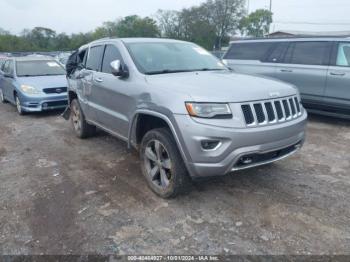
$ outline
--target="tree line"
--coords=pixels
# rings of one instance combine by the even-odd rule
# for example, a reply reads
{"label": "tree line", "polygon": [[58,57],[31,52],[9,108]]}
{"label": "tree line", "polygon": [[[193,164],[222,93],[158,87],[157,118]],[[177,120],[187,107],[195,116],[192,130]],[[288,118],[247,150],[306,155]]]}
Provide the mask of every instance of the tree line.
{"label": "tree line", "polygon": [[30,30],[25,28],[20,35],[14,35],[0,28],[0,52],[31,51],[58,51],[73,50],[91,41],[106,37],[160,37],[177,39],[194,42],[210,50],[214,49],[219,50],[224,46],[228,45],[230,37],[238,33],[245,36],[262,37],[268,33],[270,24],[272,23],[272,13],[267,10],[261,9],[246,15],[245,0],[208,0],[198,6],[182,9],[181,11],[165,10],[160,10],[152,17],[141,17],[136,15],[128,16],[112,21],[105,22],[100,26],[90,32],[67,35],[66,33],[56,33],[53,29],[42,27],[36,27]]}

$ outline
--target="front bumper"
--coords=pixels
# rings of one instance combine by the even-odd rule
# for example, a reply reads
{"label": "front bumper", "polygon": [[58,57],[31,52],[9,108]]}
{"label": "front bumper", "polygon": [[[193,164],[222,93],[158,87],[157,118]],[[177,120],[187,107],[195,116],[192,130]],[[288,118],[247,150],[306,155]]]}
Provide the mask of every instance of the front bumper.
{"label": "front bumper", "polygon": [[52,110],[59,109],[63,109],[67,107],[68,103],[67,93],[63,93],[65,94],[56,95],[40,96],[35,97],[33,96],[25,96],[23,95],[19,97],[21,102],[22,110],[28,112],[38,112]]}
{"label": "front bumper", "polygon": [[[192,177],[222,176],[234,171],[270,163],[281,159],[287,157],[296,152],[302,147],[305,139],[305,133],[307,118],[305,110],[303,115],[292,121],[281,124],[254,128],[223,128],[196,123],[191,117],[184,115],[176,115],[175,117],[180,134],[179,138],[184,158],[189,172]],[[220,146],[212,150],[203,150],[201,142],[206,140],[213,141],[220,141]]]}

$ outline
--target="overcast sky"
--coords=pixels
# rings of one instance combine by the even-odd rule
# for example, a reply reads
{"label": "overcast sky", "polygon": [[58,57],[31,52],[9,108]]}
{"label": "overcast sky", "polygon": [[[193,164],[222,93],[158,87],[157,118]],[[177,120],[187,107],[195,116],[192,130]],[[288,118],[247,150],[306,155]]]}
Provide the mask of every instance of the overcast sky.
{"label": "overcast sky", "polygon": [[[74,33],[92,30],[106,21],[112,21],[119,17],[133,14],[137,14],[141,16],[152,16],[159,9],[171,9],[180,10],[182,8],[200,4],[204,0],[88,0],[81,1],[73,0],[0,0],[0,27],[13,33],[19,34],[25,28],[32,28],[36,26],[43,26],[51,28],[59,32]],[[350,18],[349,14],[350,6],[350,0],[272,0],[272,8],[275,22],[271,29],[278,30],[286,29],[293,30],[322,31],[337,31],[346,30],[350,31]],[[269,8],[269,0],[249,0],[249,10],[253,11],[258,8]]]}

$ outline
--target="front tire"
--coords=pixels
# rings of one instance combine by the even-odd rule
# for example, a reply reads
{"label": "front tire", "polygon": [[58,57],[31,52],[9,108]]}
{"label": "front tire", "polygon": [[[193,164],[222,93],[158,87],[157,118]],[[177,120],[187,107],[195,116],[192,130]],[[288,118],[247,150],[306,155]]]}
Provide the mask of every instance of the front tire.
{"label": "front tire", "polygon": [[74,99],[71,103],[70,108],[71,106],[71,112],[70,117],[73,129],[77,137],[81,138],[82,139],[90,137],[94,135],[96,131],[96,127],[87,123],[87,122],[84,115],[79,103],[77,99]]}
{"label": "front tire", "polygon": [[22,108],[21,102],[18,96],[16,94],[15,97],[16,108],[19,115],[24,115],[25,113],[25,112]]}
{"label": "front tire", "polygon": [[140,151],[141,166],[142,172],[146,179],[150,188],[158,195],[163,198],[172,198],[186,191],[190,184],[190,179],[186,168],[175,141],[170,131],[166,128],[160,128],[149,131],[142,139]]}

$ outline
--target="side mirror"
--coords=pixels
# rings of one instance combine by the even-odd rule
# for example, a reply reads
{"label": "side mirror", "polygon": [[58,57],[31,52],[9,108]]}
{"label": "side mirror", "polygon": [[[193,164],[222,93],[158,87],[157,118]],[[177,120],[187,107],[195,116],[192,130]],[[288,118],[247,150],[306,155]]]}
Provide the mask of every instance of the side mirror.
{"label": "side mirror", "polygon": [[121,61],[120,60],[116,60],[111,62],[112,73],[113,75],[118,77],[125,78],[129,77],[129,71],[126,65],[122,65]]}

